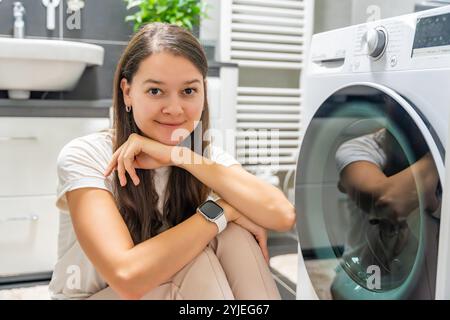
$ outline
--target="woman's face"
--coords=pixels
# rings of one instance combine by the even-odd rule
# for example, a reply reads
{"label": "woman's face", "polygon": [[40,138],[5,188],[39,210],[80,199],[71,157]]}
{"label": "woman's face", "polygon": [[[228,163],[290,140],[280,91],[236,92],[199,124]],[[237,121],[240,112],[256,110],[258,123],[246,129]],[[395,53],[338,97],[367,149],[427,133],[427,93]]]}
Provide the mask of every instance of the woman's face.
{"label": "woman's face", "polygon": [[203,76],[195,66],[186,58],[165,52],[153,54],[142,61],[130,84],[126,79],[121,79],[121,87],[123,92],[125,105],[132,106],[134,119],[140,130],[148,137],[168,145],[175,145],[186,138],[193,131],[200,120],[204,104],[204,85]]}

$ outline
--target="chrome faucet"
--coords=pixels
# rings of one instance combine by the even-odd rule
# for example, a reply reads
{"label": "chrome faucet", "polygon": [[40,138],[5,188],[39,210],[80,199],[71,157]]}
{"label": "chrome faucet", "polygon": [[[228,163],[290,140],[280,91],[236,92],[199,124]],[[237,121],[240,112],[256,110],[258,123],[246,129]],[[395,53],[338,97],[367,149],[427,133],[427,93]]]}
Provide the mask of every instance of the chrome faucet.
{"label": "chrome faucet", "polygon": [[14,2],[13,14],[14,16],[14,38],[24,38],[24,30],[25,24],[23,18],[23,17],[25,13],[25,9],[22,3],[20,2]]}

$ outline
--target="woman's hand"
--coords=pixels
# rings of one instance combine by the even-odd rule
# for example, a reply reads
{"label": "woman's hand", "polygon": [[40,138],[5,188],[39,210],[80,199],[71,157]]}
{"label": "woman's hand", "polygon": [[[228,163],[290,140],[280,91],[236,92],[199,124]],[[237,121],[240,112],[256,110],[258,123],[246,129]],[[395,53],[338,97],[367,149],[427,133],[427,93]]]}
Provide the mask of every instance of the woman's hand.
{"label": "woman's hand", "polygon": [[235,223],[247,230],[254,236],[260,247],[265,260],[268,265],[269,265],[269,258],[270,260],[269,253],[267,243],[267,233],[266,229],[258,225],[243,215],[240,215],[237,219],[233,221]]}
{"label": "woman's hand", "polygon": [[228,223],[233,222],[239,225],[248,231],[254,236],[260,247],[265,260],[269,265],[269,254],[267,244],[267,233],[266,229],[255,223],[243,215],[223,199],[220,199],[216,202],[224,209],[227,220]]}
{"label": "woman's hand", "polygon": [[140,182],[135,169],[154,169],[173,165],[172,160],[172,152],[179,147],[166,145],[146,137],[134,133],[129,136],[126,142],[119,147],[113,155],[111,161],[105,171],[104,175],[109,176],[114,169],[117,168],[119,179],[121,186],[126,186],[127,181],[125,172],[128,172],[134,184],[138,185]]}
{"label": "woman's hand", "polygon": [[[423,200],[423,207],[425,211],[432,213],[438,209],[440,202],[436,195],[436,191],[439,181],[438,173],[432,156],[428,153],[408,168],[388,178],[386,182],[380,185],[380,196],[375,204],[379,209],[386,209],[397,219],[403,220],[420,205],[420,201]],[[417,193],[422,191],[422,196]]]}

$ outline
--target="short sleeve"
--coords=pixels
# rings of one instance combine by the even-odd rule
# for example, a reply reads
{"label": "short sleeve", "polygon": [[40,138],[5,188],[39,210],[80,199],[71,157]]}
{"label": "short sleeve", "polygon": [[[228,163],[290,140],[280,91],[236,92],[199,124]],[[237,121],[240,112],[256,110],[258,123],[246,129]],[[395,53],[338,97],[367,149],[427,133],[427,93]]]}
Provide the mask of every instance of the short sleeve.
{"label": "short sleeve", "polygon": [[240,164],[232,155],[225,151],[221,148],[220,147],[211,145],[210,152],[211,150],[211,160],[217,163],[227,167],[237,164]]}
{"label": "short sleeve", "polygon": [[103,173],[106,168],[108,159],[108,151],[98,143],[99,139],[93,141],[92,136],[90,138],[82,137],[73,140],[63,147],[58,156],[57,163],[57,174],[58,178],[56,206],[63,212],[69,213],[66,196],[66,192],[81,188],[94,187],[107,190],[112,192],[112,184],[109,178],[104,177]]}
{"label": "short sleeve", "polygon": [[350,140],[341,145],[338,149],[335,157],[337,169],[339,174],[347,166],[352,163],[358,161],[367,161],[373,163],[379,167],[383,169],[386,164],[386,155],[384,151],[376,141],[376,134],[370,134]]}
{"label": "short sleeve", "polygon": [[[211,160],[226,167],[229,167],[233,165],[240,164],[232,155],[221,148],[220,147],[211,145],[210,150],[211,156]],[[208,196],[207,200],[212,200],[216,201],[217,200],[221,198],[219,197],[221,196],[217,195],[213,190],[209,196]]]}

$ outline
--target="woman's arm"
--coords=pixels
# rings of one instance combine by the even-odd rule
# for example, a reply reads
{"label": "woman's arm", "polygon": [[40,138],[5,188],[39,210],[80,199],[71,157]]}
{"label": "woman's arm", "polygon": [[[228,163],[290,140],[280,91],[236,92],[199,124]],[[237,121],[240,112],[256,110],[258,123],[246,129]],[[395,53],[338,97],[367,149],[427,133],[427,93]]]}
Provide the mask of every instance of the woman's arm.
{"label": "woman's arm", "polygon": [[423,187],[424,197],[424,206],[427,211],[435,211],[438,206],[438,200],[436,199],[435,192],[439,180],[432,155],[428,153],[411,166],[396,174],[387,178],[378,166],[368,161],[356,161],[345,167],[341,174],[341,179],[339,183],[342,191],[346,192],[364,211],[368,212],[372,207],[387,208],[387,210],[397,217],[407,217],[414,209],[418,207],[420,198],[417,193],[417,186]]}
{"label": "woman's arm", "polygon": [[186,147],[165,145],[153,140],[133,133],[125,143],[116,150],[104,174],[108,176],[116,167],[118,171],[118,176],[122,186],[127,183],[126,173],[127,171],[135,185],[139,185],[139,178],[136,173],[136,168],[147,169],[153,169],[163,166],[170,166],[175,165],[188,171],[203,183],[212,189],[222,198],[233,206],[236,210],[264,228],[280,231],[286,231],[291,229],[295,223],[295,209],[280,190],[260,180],[243,169],[239,164],[228,168],[199,155]]}
{"label": "woman's arm", "polygon": [[372,162],[366,161],[355,161],[345,167],[342,171],[340,175],[339,187],[342,192],[347,193],[352,200],[356,200],[357,197],[376,198],[381,196],[380,186],[385,184],[387,182],[387,178],[380,168]]}
{"label": "woman's arm", "polygon": [[[222,198],[229,203],[241,213],[262,227],[278,231],[287,231],[291,229],[295,223],[296,216],[294,207],[279,189],[259,179],[245,170],[239,165],[234,165],[230,167],[226,167],[216,163],[194,152],[187,148],[183,149],[183,161],[175,161],[174,164],[188,171],[203,183],[211,188]],[[185,160],[190,158],[190,162]]]}
{"label": "woman's arm", "polygon": [[[67,193],[67,199],[75,232],[83,250],[98,271],[109,285],[122,297],[128,299],[138,299],[154,288],[167,281],[200,253],[217,234],[218,230],[216,225],[208,221],[198,213],[170,229],[135,246],[127,227],[116,206],[112,195],[107,191],[95,188],[82,188]],[[219,204],[224,208],[227,219],[230,223],[241,215],[223,200],[219,200]]]}
{"label": "woman's arm", "polygon": [[[439,201],[436,196],[436,191],[439,181],[438,172],[431,154],[428,153],[407,168],[387,178],[386,184],[382,186],[382,191],[377,203],[378,207],[385,207],[398,218],[405,218],[414,210],[419,207],[421,200],[425,211],[433,212],[439,207]],[[420,196],[417,192],[421,192]]]}
{"label": "woman's arm", "polygon": [[382,196],[383,188],[387,182],[387,178],[377,165],[367,161],[356,161],[346,166],[342,171],[340,175],[340,180],[338,184],[339,190],[344,193],[347,193],[350,199],[359,207],[366,212],[372,211],[379,198]]}

